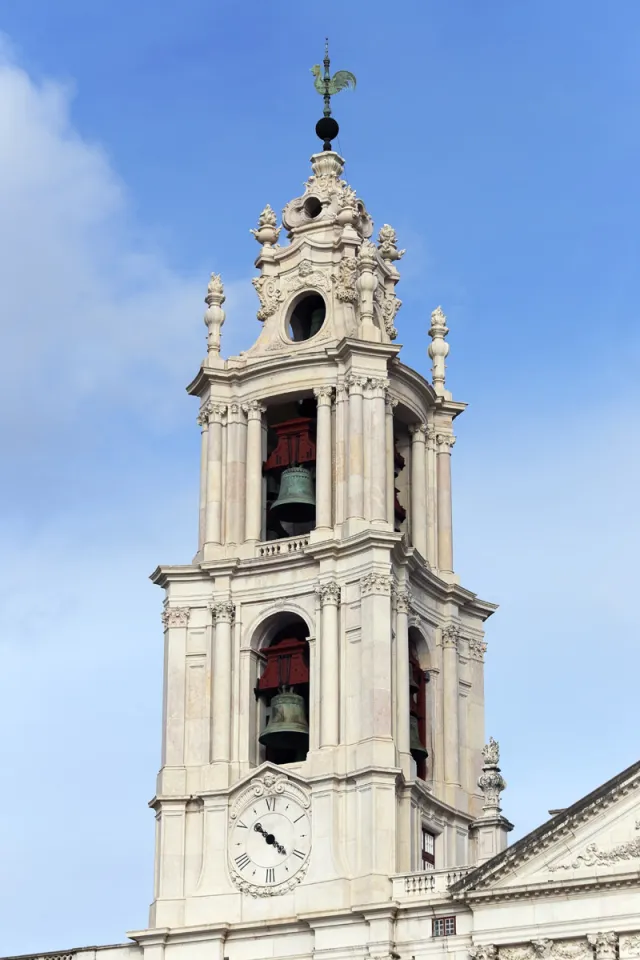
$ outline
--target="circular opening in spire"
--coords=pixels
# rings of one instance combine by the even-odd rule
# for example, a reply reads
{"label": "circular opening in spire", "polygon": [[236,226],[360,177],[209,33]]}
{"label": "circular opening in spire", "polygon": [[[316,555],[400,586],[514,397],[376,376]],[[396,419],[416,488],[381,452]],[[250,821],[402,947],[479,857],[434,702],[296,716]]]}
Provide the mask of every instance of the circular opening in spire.
{"label": "circular opening in spire", "polygon": [[316,197],[311,196],[304,202],[304,211],[307,217],[314,219],[318,217],[322,211],[322,204]]}
{"label": "circular opening in spire", "polygon": [[289,335],[294,342],[302,342],[311,338],[322,328],[326,315],[326,306],[324,300],[320,295],[314,293],[303,296],[295,305],[289,320]]}

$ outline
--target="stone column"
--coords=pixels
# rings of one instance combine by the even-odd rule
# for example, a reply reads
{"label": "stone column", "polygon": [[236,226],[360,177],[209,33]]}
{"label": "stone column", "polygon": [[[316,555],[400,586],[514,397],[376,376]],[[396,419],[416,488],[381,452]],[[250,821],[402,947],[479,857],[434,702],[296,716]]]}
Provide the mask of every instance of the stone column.
{"label": "stone column", "polygon": [[238,544],[244,541],[245,528],[246,468],[246,414],[238,402],[229,405],[226,475],[225,504],[226,508],[225,519],[225,542]]}
{"label": "stone column", "polygon": [[322,607],[321,616],[320,657],[321,686],[320,695],[320,747],[336,746],[339,742],[340,718],[340,668],[339,618],[340,586],[334,581],[318,585],[317,589]]}
{"label": "stone column", "polygon": [[364,457],[363,434],[363,398],[364,378],[357,377],[350,375],[346,381],[349,397],[348,478],[348,518],[364,518]]}
{"label": "stone column", "polygon": [[436,436],[435,429],[429,425],[426,434],[426,471],[427,493],[426,497],[427,513],[427,553],[426,557],[429,564],[434,570],[437,566],[437,504],[436,491],[437,487],[436,474]]}
{"label": "stone column", "polygon": [[166,607],[162,614],[162,621],[165,632],[165,700],[163,710],[164,717],[162,749],[162,766],[182,766],[184,761],[186,658],[187,631],[190,614],[189,607]]}
{"label": "stone column", "polygon": [[397,650],[396,663],[396,735],[397,747],[400,754],[410,756],[410,692],[409,629],[408,618],[411,599],[410,590],[402,589],[396,592],[396,646]]}
{"label": "stone column", "polygon": [[345,505],[347,486],[347,449],[347,423],[348,401],[345,385],[338,385],[336,391],[335,414],[335,523],[341,524],[345,518]]}
{"label": "stone column", "polygon": [[232,624],[235,618],[235,607],[230,600],[213,602],[212,607],[215,624],[213,667],[213,701],[212,762],[230,761],[230,748],[232,693]]}
{"label": "stone column", "polygon": [[198,551],[202,550],[206,534],[206,515],[207,493],[207,468],[208,470],[207,458],[209,419],[209,403],[203,405],[197,418],[197,422],[201,429],[201,452],[200,475],[199,510],[198,541]]}
{"label": "stone column", "polygon": [[443,663],[444,737],[444,781],[451,784],[459,784],[459,712],[458,645],[460,637],[460,627],[455,624],[450,624],[442,629]]}
{"label": "stone column", "polygon": [[413,545],[419,552],[423,558],[427,559],[427,520],[426,497],[426,453],[425,449],[426,431],[426,425],[419,423],[409,427],[412,442],[411,447],[411,537]]}
{"label": "stone column", "polygon": [[222,452],[223,448],[222,439],[223,423],[227,413],[227,406],[223,404],[212,404],[209,409],[209,421],[207,447],[207,483],[205,529],[205,542],[222,543],[222,485],[223,473]]}
{"label": "stone column", "polygon": [[389,382],[382,379],[368,381],[369,393],[366,402],[370,409],[368,434],[365,438],[366,460],[366,470],[368,478],[369,498],[369,514],[367,518],[376,523],[384,524],[388,520],[387,509],[387,483],[388,471],[386,451],[386,434],[385,397]]}
{"label": "stone column", "polygon": [[437,434],[436,438],[437,446],[437,512],[438,534],[438,566],[439,572],[451,573],[453,569],[452,512],[451,481],[451,449],[455,443],[455,437],[450,434]]}
{"label": "stone column", "polygon": [[387,521],[393,528],[395,524],[395,450],[394,435],[393,412],[398,401],[390,397],[388,392],[385,398],[385,446],[387,466],[386,489],[386,517]]}
{"label": "stone column", "polygon": [[332,527],[332,460],[331,413],[332,387],[322,387],[313,389],[317,402],[316,453],[316,528],[328,529]]}
{"label": "stone column", "polygon": [[263,462],[262,449],[262,416],[266,409],[259,401],[254,400],[245,406],[248,419],[247,428],[246,473],[245,540],[260,541],[262,524],[262,466]]}

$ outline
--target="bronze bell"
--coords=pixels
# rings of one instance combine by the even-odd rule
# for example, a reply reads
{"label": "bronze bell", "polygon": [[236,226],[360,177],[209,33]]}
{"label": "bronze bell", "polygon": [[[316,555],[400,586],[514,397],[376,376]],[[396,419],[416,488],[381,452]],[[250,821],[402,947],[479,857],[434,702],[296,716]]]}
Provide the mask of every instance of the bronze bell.
{"label": "bronze bell", "polygon": [[270,717],[266,727],[259,737],[259,742],[264,745],[277,751],[293,751],[296,755],[296,759],[304,759],[308,748],[309,726],[306,719],[304,697],[292,691],[284,692],[280,691],[272,697]]}
{"label": "bronze bell", "polygon": [[428,752],[422,743],[420,738],[418,717],[411,713],[410,720],[410,751],[414,760],[418,763],[427,758]]}
{"label": "bronze bell", "polygon": [[281,522],[297,523],[315,520],[315,501],[314,482],[310,470],[302,466],[293,466],[287,468],[282,472],[278,497],[271,507],[271,513]]}

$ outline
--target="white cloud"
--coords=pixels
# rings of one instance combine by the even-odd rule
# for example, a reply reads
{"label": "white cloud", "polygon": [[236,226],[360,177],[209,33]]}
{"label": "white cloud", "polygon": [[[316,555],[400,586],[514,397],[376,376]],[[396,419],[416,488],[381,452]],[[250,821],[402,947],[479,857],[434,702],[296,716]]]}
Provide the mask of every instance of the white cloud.
{"label": "white cloud", "polygon": [[[101,148],[81,138],[70,119],[71,89],[53,81],[37,83],[12,61],[5,45],[0,51],[0,288],[2,292],[2,375],[0,379],[0,423],[4,429],[22,429],[35,413],[24,400],[26,393],[38,395],[38,417],[51,420],[72,416],[84,398],[108,397],[108,402],[130,406],[136,397],[142,409],[157,392],[159,377],[169,388],[161,394],[178,397],[206,351],[203,318],[207,273],[193,277],[176,273],[150,243],[141,242],[130,217],[126,191]],[[243,312],[224,328],[226,350],[232,352],[245,345],[243,338],[257,334],[245,316],[247,281],[228,284],[228,303]]]}

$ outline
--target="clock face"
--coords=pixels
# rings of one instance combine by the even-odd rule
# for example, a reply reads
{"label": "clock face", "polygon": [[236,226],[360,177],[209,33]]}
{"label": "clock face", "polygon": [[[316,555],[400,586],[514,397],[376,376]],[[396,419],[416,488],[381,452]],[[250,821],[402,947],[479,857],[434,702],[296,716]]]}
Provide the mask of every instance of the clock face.
{"label": "clock face", "polygon": [[258,797],[248,802],[238,814],[231,832],[229,843],[229,861],[232,870],[248,888],[283,886],[283,892],[306,864],[310,852],[311,826],[307,811],[288,794],[278,794]]}

